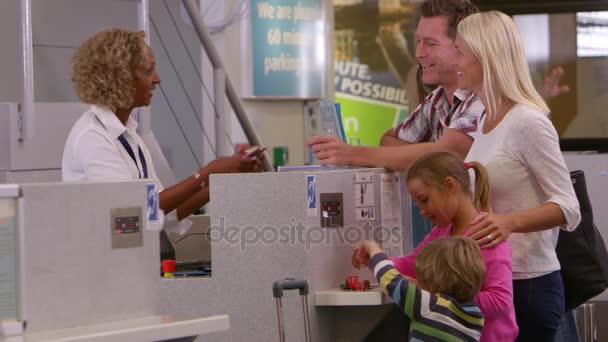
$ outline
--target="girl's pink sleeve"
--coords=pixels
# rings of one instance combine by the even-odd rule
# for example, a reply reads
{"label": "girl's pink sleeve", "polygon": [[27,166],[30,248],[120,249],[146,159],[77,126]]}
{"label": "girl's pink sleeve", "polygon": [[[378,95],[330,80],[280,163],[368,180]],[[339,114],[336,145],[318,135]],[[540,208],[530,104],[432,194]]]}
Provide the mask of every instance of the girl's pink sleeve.
{"label": "girl's pink sleeve", "polygon": [[482,249],[486,270],[486,279],[475,299],[485,317],[490,317],[507,316],[513,309],[512,266],[511,248],[508,242],[504,242],[491,249]]}
{"label": "girl's pink sleeve", "polygon": [[401,274],[415,279],[414,264],[416,256],[418,253],[425,245],[434,240],[438,237],[438,228],[433,228],[430,233],[425,236],[425,237],[416,248],[414,248],[410,254],[400,257],[393,257],[389,258],[393,261],[395,267]]}

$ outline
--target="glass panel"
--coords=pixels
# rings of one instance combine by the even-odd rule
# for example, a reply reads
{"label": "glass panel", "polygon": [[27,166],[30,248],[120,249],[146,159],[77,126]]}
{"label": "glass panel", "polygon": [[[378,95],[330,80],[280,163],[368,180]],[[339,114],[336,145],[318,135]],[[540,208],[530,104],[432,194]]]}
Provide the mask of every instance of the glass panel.
{"label": "glass panel", "polygon": [[17,240],[16,237],[16,224],[15,199],[0,198],[0,320],[11,319],[18,319],[17,302],[16,249]]}
{"label": "glass panel", "polygon": [[578,57],[608,57],[608,12],[579,12],[577,15],[577,53]]}
{"label": "glass panel", "polygon": [[565,71],[562,83],[569,86],[569,92],[548,100],[548,104],[552,112],[551,118],[561,138],[608,138],[608,116],[605,111],[608,106],[608,12],[580,12],[574,13],[519,15],[513,17],[521,32],[534,82],[539,90],[542,86],[542,82],[552,66],[561,65]]}

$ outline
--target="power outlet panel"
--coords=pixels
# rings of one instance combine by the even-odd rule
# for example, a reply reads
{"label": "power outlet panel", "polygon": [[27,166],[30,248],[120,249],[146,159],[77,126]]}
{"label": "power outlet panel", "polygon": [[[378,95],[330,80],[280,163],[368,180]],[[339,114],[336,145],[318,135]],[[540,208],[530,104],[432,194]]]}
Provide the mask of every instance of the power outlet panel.
{"label": "power outlet panel", "polygon": [[321,227],[328,228],[343,227],[344,223],[344,214],[343,197],[343,193],[321,193],[320,196],[321,222]]}

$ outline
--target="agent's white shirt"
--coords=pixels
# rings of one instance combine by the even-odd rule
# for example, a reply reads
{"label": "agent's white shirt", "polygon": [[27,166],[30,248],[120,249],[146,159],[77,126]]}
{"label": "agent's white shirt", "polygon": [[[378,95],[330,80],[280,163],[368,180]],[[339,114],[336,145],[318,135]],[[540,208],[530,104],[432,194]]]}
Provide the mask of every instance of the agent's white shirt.
{"label": "agent's white shirt", "polygon": [[[92,105],[77,121],[72,128],[65,144],[62,161],[62,181],[81,181],[132,180],[140,178],[140,171],[143,179],[143,168],[138,151],[138,146],[142,150],[147,166],[149,178],[155,181],[160,189],[161,185],[155,172],[150,153],[144,142],[136,132],[137,123],[131,116],[124,126],[113,112],[98,106]],[[122,133],[134,152],[135,162],[118,139]]]}
{"label": "agent's white shirt", "polygon": [[555,251],[559,229],[574,230],[580,222],[579,206],[559,144],[558,135],[551,121],[541,112],[523,104],[517,104],[489,134],[482,133],[486,115],[480,121],[474,142],[466,158],[467,162],[476,161],[485,166],[488,172],[491,194],[491,206],[495,214],[503,214],[537,207],[547,203],[555,203],[560,207],[566,219],[566,224],[560,227],[529,233],[512,233],[508,239],[512,246],[512,267],[514,279],[528,279],[537,277],[561,269]]}

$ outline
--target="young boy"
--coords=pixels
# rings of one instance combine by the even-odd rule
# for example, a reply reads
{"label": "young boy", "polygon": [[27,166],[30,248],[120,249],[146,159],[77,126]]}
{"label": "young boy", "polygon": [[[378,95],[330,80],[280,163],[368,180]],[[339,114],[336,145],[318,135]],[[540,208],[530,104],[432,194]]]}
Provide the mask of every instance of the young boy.
{"label": "young boy", "polygon": [[415,340],[478,341],[483,327],[483,316],[473,298],[483,284],[485,276],[485,266],[479,247],[473,240],[463,237],[449,237],[432,241],[422,249],[416,257],[415,270],[417,281],[403,276],[395,269],[393,264],[374,241],[364,241],[363,246],[370,257],[369,266],[378,280],[399,307],[411,320],[409,338]]}

